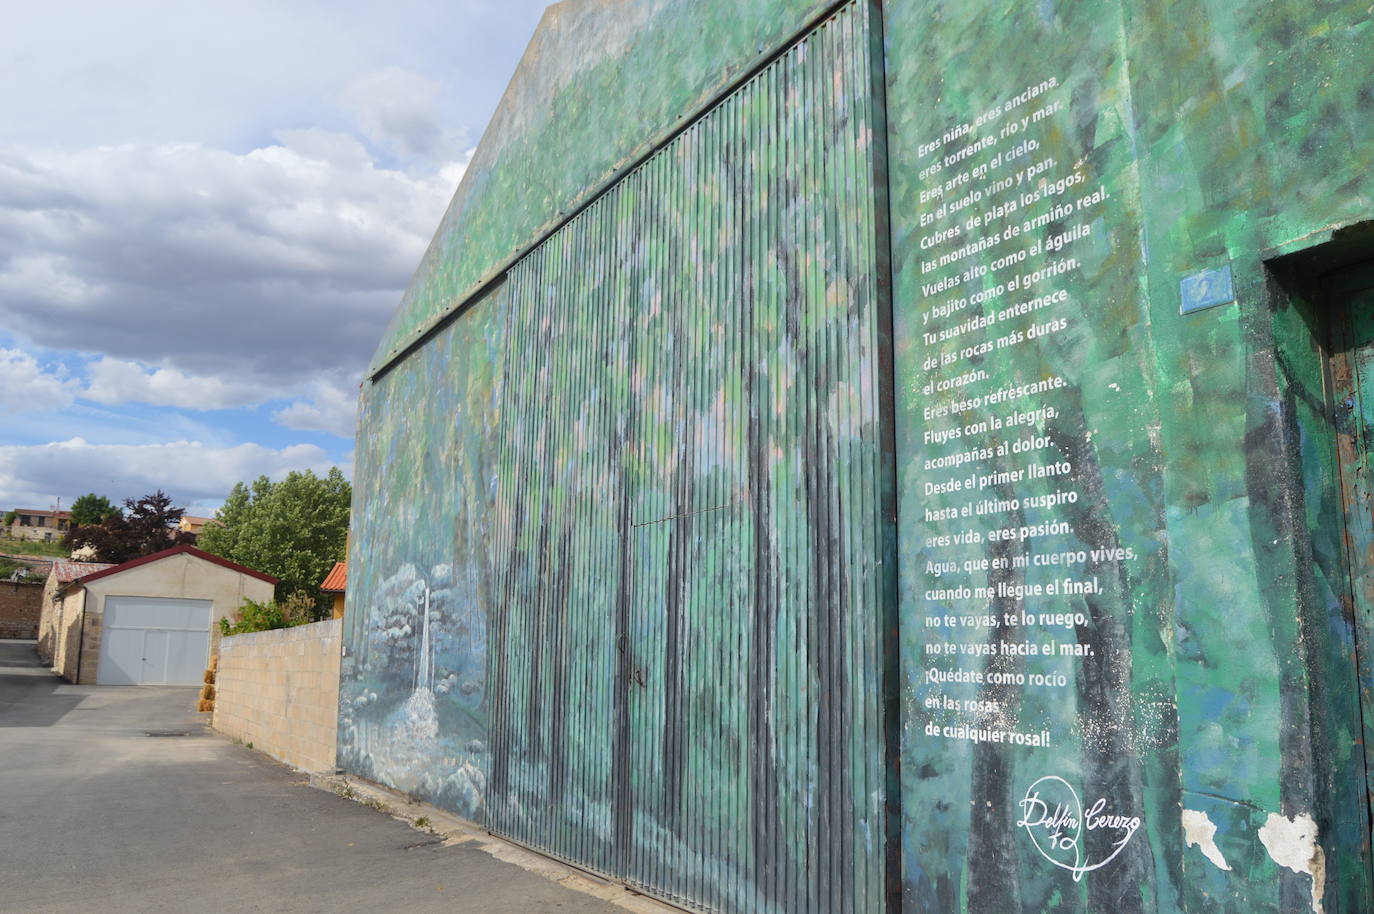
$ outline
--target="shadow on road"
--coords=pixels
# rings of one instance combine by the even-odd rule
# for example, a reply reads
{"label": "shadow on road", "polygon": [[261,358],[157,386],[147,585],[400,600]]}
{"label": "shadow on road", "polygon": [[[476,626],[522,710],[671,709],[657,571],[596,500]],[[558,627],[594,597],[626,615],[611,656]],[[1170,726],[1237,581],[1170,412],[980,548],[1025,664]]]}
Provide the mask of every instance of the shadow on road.
{"label": "shadow on road", "polygon": [[0,727],[51,727],[84,700],[83,694],[55,694],[65,683],[42,664],[36,653],[36,642],[27,640],[0,640]]}

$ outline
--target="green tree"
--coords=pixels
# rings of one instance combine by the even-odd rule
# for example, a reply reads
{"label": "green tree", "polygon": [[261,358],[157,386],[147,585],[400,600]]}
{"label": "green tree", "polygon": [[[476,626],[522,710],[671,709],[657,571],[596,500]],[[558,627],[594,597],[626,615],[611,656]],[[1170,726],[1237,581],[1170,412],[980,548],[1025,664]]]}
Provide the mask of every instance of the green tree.
{"label": "green tree", "polygon": [[75,499],[72,503],[70,510],[72,526],[98,525],[113,515],[120,513],[120,509],[106,497],[92,493],[88,493]]}
{"label": "green tree", "polygon": [[216,515],[219,525],[205,525],[198,546],[204,550],[279,578],[277,597],[281,602],[298,593],[308,594],[322,614],[326,606],[318,587],[334,563],[344,558],[352,488],[338,468],[331,468],[323,478],[310,471],[294,472],[275,484],[264,475],[248,485],[237,483]]}
{"label": "green tree", "polygon": [[[242,482],[237,482],[215,516],[216,523],[206,524],[200,533],[198,547],[206,551],[230,559],[239,553],[238,545],[241,533],[247,528],[252,506],[252,498],[249,488]],[[261,477],[257,482],[272,485],[265,477]]]}
{"label": "green tree", "polygon": [[71,527],[64,540],[65,547],[72,551],[87,546],[93,547],[98,562],[120,563],[182,544],[189,544],[195,537],[175,529],[184,512],[182,508],[173,507],[171,497],[159,490],[154,493],[135,499],[126,499],[124,512],[116,512],[97,524]]}

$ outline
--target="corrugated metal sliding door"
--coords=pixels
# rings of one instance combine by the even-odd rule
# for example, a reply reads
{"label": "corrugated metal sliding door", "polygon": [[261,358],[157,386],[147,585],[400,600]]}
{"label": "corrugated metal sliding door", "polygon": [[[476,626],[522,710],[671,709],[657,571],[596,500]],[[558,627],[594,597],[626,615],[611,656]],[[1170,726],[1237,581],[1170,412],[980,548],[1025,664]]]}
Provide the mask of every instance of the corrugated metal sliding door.
{"label": "corrugated metal sliding door", "polygon": [[881,910],[884,896],[884,766],[879,635],[885,521],[878,403],[880,319],[868,9],[857,3],[844,7],[626,177],[514,267],[508,278],[513,364],[502,394],[495,554],[500,598],[491,629],[492,762],[489,808],[491,830],[690,907],[719,911],[837,912]]}

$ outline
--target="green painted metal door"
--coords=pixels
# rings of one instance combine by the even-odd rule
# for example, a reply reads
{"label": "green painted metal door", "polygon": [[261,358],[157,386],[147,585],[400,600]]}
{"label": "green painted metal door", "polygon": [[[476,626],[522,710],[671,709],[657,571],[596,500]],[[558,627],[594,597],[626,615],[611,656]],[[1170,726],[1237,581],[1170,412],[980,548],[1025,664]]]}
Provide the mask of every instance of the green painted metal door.
{"label": "green painted metal door", "polygon": [[[1334,319],[1330,363],[1342,498],[1346,524],[1346,551],[1351,577],[1351,603],[1356,639],[1356,658],[1362,718],[1368,810],[1374,810],[1374,262],[1337,272],[1325,283]],[[1370,860],[1369,816],[1361,844]]]}
{"label": "green painted metal door", "polygon": [[492,831],[698,910],[810,914],[881,911],[889,895],[880,620],[893,591],[892,500],[882,398],[890,383],[880,212],[882,118],[875,101],[870,5],[844,4],[628,174],[513,267],[503,292],[510,304],[506,335],[519,358],[501,389],[494,579],[500,582],[491,636],[492,762],[488,820]]}

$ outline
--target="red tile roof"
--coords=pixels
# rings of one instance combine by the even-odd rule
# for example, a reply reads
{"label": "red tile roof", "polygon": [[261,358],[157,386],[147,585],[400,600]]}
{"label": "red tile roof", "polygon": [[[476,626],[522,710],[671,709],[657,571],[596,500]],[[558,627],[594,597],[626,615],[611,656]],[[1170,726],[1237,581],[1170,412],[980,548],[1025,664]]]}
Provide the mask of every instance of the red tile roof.
{"label": "red tile roof", "polygon": [[76,579],[77,583],[84,585],[94,580],[123,572],[139,566],[181,554],[188,554],[192,556],[250,576],[274,585],[278,583],[278,579],[272,576],[187,545],[181,545],[117,565],[104,567],[89,574],[83,575]]}
{"label": "red tile roof", "polygon": [[326,577],[320,586],[321,592],[335,592],[342,593],[346,591],[347,561],[336,563]]}
{"label": "red tile roof", "polygon": [[55,575],[59,584],[65,584],[114,566],[108,563],[77,562],[58,559],[53,562],[51,573]]}
{"label": "red tile roof", "polygon": [[51,517],[56,517],[61,519],[70,518],[71,514],[67,511],[56,511],[32,509],[15,509],[15,513],[21,515]]}

